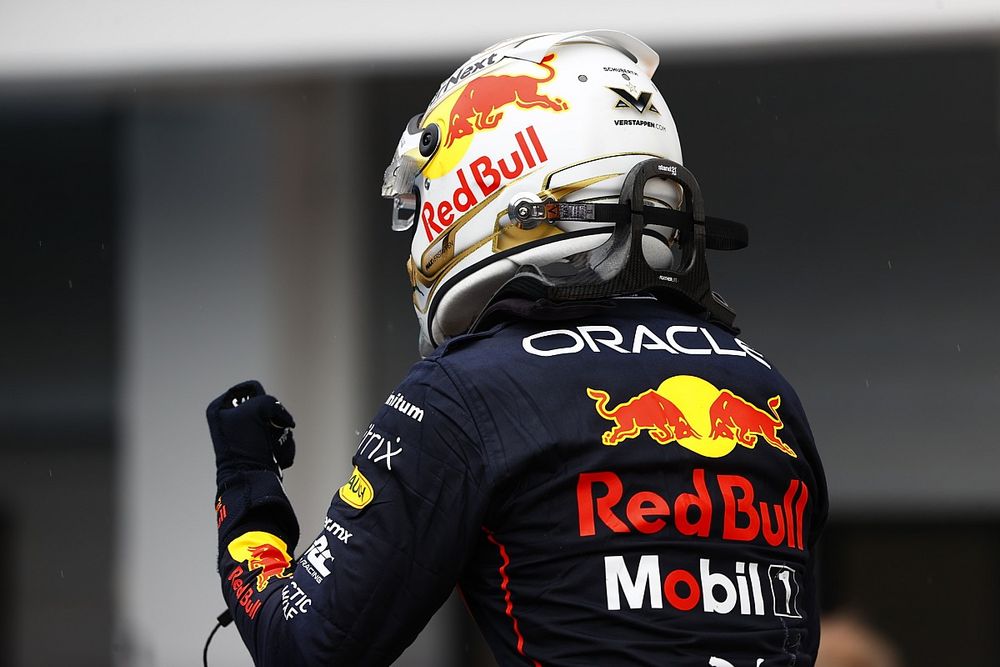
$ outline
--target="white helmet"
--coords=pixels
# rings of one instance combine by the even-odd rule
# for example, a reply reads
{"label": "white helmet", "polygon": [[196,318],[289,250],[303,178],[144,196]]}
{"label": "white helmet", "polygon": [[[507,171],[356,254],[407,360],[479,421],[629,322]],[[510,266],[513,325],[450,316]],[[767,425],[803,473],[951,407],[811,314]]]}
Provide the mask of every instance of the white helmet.
{"label": "white helmet", "polygon": [[[421,353],[425,355],[448,338],[466,332],[494,295],[523,265],[541,266],[594,249],[608,239],[616,224],[611,218],[551,215],[532,218],[527,212],[533,203],[617,203],[627,174],[637,165],[654,157],[679,166],[682,160],[678,134],[666,103],[651,79],[660,59],[650,47],[630,35],[606,29],[580,32],[538,34],[501,42],[472,57],[441,84],[425,112],[411,119],[385,175],[382,195],[394,198],[393,229],[404,230],[416,223],[408,267],[421,334]],[[642,252],[651,267],[669,269],[674,229],[661,227],[659,231],[643,229]],[[685,194],[678,183],[658,179],[639,191],[645,205],[679,209]],[[522,217],[513,215],[517,205],[525,205]]]}

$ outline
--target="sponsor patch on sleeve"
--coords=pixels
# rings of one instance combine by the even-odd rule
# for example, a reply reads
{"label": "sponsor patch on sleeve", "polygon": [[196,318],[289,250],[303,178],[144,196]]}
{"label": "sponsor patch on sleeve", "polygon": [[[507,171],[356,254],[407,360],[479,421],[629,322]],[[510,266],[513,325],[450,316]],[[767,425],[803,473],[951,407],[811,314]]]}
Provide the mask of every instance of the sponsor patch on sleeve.
{"label": "sponsor patch on sleeve", "polygon": [[373,488],[370,482],[361,472],[356,465],[348,482],[339,488],[339,495],[342,500],[352,507],[358,509],[362,509],[370,503],[374,496]]}
{"label": "sponsor patch on sleeve", "polygon": [[245,563],[249,571],[259,570],[256,581],[256,587],[258,591],[263,591],[274,577],[287,577],[291,574],[286,571],[291,565],[292,560],[288,552],[287,545],[282,539],[268,532],[256,531],[249,531],[230,542],[228,546],[228,551],[233,560],[239,563]]}

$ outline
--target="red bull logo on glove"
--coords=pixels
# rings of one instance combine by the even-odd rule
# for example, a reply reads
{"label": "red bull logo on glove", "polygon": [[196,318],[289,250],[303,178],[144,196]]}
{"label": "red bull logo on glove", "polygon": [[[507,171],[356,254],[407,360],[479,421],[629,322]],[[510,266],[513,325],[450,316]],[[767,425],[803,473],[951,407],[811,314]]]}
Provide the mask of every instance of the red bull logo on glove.
{"label": "red bull logo on glove", "polygon": [[777,411],[781,403],[780,395],[767,400],[767,412],[727,389],[720,389],[699,377],[679,375],[667,379],[655,389],[649,389],[609,410],[610,395],[603,390],[588,388],[587,395],[595,401],[598,414],[603,418],[614,422],[615,426],[602,435],[602,444],[614,446],[628,439],[637,437],[644,431],[662,446],[672,442],[703,456],[717,458],[729,455],[738,444],[752,450],[760,439],[787,455],[797,459],[796,453],[777,434],[784,426]]}

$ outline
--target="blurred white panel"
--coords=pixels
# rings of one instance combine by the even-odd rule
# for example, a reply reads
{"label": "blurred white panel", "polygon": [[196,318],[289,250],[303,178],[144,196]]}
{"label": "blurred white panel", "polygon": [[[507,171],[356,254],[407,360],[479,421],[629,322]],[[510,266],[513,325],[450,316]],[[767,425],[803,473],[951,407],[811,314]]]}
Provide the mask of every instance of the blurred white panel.
{"label": "blurred white panel", "polygon": [[[142,666],[196,664],[205,637],[224,605],[215,569],[216,533],[211,507],[214,485],[214,460],[203,417],[205,403],[229,384],[255,376],[266,382],[274,366],[270,343],[269,263],[265,241],[267,190],[264,186],[264,108],[250,99],[225,99],[211,103],[181,103],[164,100],[131,109],[124,150],[128,189],[124,218],[128,236],[124,245],[123,341],[125,349],[121,408],[121,447],[117,654],[120,664]],[[214,648],[212,665],[245,665],[247,656],[228,631]]]}
{"label": "blurred white panel", "polygon": [[600,27],[624,30],[676,52],[771,46],[807,46],[840,41],[869,41],[973,34],[1000,35],[1000,3],[995,0],[846,0],[827,2],[716,0],[696,3],[646,0],[624,4],[593,0],[564,3],[542,3],[519,0],[487,5],[438,0],[427,2],[333,2],[322,0],[276,3],[265,0],[220,0],[216,2],[136,0],[0,0],[0,83],[57,81],[219,71],[377,64],[435,58],[458,60],[503,37],[534,32]]}
{"label": "blurred white panel", "polygon": [[[303,198],[292,182],[300,155],[281,155],[270,135],[275,108],[266,97],[234,94],[208,98],[154,98],[131,108],[124,150],[127,179],[124,318],[125,369],[122,383],[121,514],[117,603],[119,659],[123,664],[164,666],[196,663],[203,641],[224,604],[215,570],[216,534],[213,516],[214,460],[203,414],[207,401],[235,382],[256,377],[295,410],[301,425],[299,462],[285,483],[299,510],[306,541],[321,522],[333,491],[348,474],[355,441],[356,315],[351,312],[352,247],[342,226],[343,244],[319,243],[310,230],[325,229],[328,242],[336,219],[349,220],[350,215],[335,215],[340,192],[335,188],[318,208],[288,206],[284,200]],[[212,651],[214,667],[247,664],[247,653],[233,628],[220,632]],[[286,239],[314,249],[308,258],[293,252]],[[292,271],[300,264],[329,268],[316,275]],[[274,176],[290,169],[292,177],[276,184]]]}

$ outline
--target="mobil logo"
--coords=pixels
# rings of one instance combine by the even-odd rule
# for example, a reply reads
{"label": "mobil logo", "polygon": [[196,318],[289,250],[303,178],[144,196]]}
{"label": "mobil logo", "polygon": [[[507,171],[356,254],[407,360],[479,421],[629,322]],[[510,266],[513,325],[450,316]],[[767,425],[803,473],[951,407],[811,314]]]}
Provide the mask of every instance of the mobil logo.
{"label": "mobil logo", "polygon": [[646,609],[671,609],[681,612],[728,615],[783,617],[787,619],[802,619],[799,602],[800,586],[798,569],[787,563],[764,563],[749,561],[738,561],[722,564],[709,558],[700,557],[696,568],[676,567],[663,576],[662,558],[656,554],[643,554],[633,566],[622,556],[605,556],[605,581],[608,611],[619,611]]}
{"label": "mobil logo", "polygon": [[636,438],[644,431],[655,441],[662,445],[674,443],[703,456],[717,458],[730,454],[738,444],[752,450],[760,439],[788,456],[796,458],[796,453],[783,441],[778,433],[784,426],[777,412],[781,403],[780,394],[768,399],[766,411],[728,389],[720,389],[704,379],[688,375],[678,375],[664,380],[656,389],[649,389],[609,409],[610,393],[599,389],[587,388],[587,395],[594,401],[597,414],[615,424],[600,437],[604,445],[614,446],[628,439]]}

